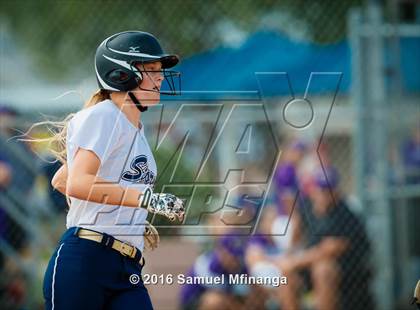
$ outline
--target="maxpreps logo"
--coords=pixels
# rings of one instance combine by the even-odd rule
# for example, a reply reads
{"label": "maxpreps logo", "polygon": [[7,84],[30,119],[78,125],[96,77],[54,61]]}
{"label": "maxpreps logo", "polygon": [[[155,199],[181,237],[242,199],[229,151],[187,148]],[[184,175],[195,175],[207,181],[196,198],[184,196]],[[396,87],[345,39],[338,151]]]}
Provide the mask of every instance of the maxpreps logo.
{"label": "maxpreps logo", "polygon": [[155,176],[153,172],[149,170],[149,168],[147,164],[147,157],[144,155],[139,155],[133,159],[130,165],[131,171],[125,171],[122,175],[122,179],[126,180],[126,181],[142,183],[147,184],[153,184],[155,181],[156,176]]}

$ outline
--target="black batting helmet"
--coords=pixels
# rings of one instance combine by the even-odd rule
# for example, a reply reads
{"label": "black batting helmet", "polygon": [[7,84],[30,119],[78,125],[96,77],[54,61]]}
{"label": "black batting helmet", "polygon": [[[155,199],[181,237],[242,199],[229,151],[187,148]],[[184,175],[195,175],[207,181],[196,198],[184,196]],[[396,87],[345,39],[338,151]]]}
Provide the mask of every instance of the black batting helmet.
{"label": "black batting helmet", "polygon": [[[143,78],[142,72],[135,67],[135,63],[147,63],[159,61],[162,63],[162,69],[170,68],[174,66],[178,63],[179,59],[177,55],[164,53],[159,41],[150,33],[139,31],[127,31],[110,36],[101,43],[97,49],[95,57],[95,70],[99,88],[112,91],[129,91],[137,87]],[[173,85],[169,87],[173,90]]]}

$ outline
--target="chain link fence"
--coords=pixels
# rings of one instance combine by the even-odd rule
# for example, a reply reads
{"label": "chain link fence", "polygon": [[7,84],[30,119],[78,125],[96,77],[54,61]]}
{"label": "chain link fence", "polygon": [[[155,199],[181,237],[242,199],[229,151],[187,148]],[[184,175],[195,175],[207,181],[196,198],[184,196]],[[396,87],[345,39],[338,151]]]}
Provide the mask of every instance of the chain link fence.
{"label": "chain link fence", "polygon": [[[91,72],[93,55],[96,48],[102,40],[112,34],[129,29],[146,29],[159,35],[167,50],[171,50],[185,57],[214,48],[220,45],[233,46],[241,44],[248,36],[258,30],[269,29],[284,33],[296,39],[303,39],[324,44],[340,41],[346,34],[346,13],[350,7],[361,5],[360,0],[349,0],[338,3],[334,1],[281,1],[266,0],[257,2],[248,0],[242,1],[208,1],[204,3],[196,1],[159,1],[108,1],[104,2],[94,1],[86,1],[82,3],[75,1],[44,1],[40,3],[30,3],[7,1],[2,1],[2,26],[10,37],[9,45],[3,47],[6,51],[15,47],[22,51],[31,55],[31,59],[24,60],[33,63],[37,76],[53,81],[85,78],[87,72]],[[6,75],[1,77],[6,80],[10,77]]]}

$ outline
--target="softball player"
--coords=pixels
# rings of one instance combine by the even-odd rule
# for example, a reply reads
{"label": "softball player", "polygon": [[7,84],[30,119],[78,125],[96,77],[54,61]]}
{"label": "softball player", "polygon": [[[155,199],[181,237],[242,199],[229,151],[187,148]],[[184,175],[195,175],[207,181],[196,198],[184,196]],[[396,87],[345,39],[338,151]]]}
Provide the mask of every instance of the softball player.
{"label": "softball player", "polygon": [[95,71],[100,89],[82,109],[63,124],[62,129],[53,139],[57,142],[66,144],[62,152],[54,153],[63,164],[51,181],[54,187],[69,197],[70,207],[67,216],[67,228],[49,262],[44,279],[44,293],[46,309],[152,309],[152,303],[140,277],[144,261],[142,254],[145,243],[154,248],[158,240],[157,231],[146,222],[148,212],[164,215],[172,220],[183,218],[184,212],[183,202],[173,195],[152,193],[157,173],[156,164],[145,136],[140,118],[148,107],[159,102],[162,83],[167,78],[172,95],[176,92],[172,77],[178,73],[165,70],[178,64],[178,56],[165,54],[156,38],[147,32],[129,31],[116,34],[103,41],[97,49],[95,60]]}

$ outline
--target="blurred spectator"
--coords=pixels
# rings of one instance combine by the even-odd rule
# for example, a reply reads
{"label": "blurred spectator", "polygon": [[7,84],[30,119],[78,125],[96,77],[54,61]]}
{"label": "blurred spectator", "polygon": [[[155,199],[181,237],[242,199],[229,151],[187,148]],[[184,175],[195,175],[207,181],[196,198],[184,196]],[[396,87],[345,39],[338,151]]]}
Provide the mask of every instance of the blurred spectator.
{"label": "blurred spectator", "polygon": [[[277,214],[275,217],[273,236],[275,241],[284,244],[279,244],[280,247],[288,247],[295,246],[299,243],[300,233],[299,229],[300,223],[300,216],[298,212],[293,212],[294,208],[297,207],[299,202],[298,195],[302,196],[304,194],[301,190],[301,183],[298,176],[298,171],[308,149],[307,145],[301,141],[294,141],[286,147],[284,157],[275,174],[275,195],[277,199]],[[284,235],[286,226],[288,230],[287,235]]]}
{"label": "blurred spectator", "polygon": [[[33,158],[32,153],[26,148],[22,149],[21,144],[14,139],[7,141],[7,139],[17,133],[13,129],[15,122],[15,117],[19,114],[12,107],[0,106],[0,191],[0,195],[5,195],[15,201],[17,198],[19,203],[25,204],[24,200],[29,191],[32,187],[35,176],[24,167],[13,152],[17,150],[25,152],[29,161]],[[0,217],[3,221],[1,227],[2,233],[1,237],[15,249],[19,250],[23,248],[26,237],[24,231],[16,222],[5,210],[5,206],[0,205],[0,209],[3,214]],[[10,197],[9,190],[16,189],[19,193],[19,197]],[[17,171],[20,173],[15,173]]]}
{"label": "blurred spectator", "polygon": [[[264,208],[259,221],[256,233],[249,238],[247,245],[245,256],[247,269],[248,269],[250,276],[259,277],[282,277],[281,269],[277,265],[278,260],[285,254],[286,249],[282,246],[288,242],[283,241],[281,245],[274,238],[289,239],[287,235],[279,236],[274,236],[273,232],[274,228],[278,223],[276,220],[277,212],[275,205],[269,205]],[[277,287],[270,285],[262,285],[259,287],[253,289],[259,291],[256,302],[258,302],[257,307],[266,308],[270,303],[273,304],[277,298],[276,293],[282,287]],[[284,229],[287,226],[282,225]]]}
{"label": "blurred spectator", "polygon": [[[1,152],[0,155],[0,193],[6,189],[10,182],[11,176],[11,169],[10,167],[1,155]],[[0,238],[2,239],[4,238],[6,234],[7,220],[7,215],[0,203]],[[4,258],[2,252],[0,252],[0,270],[2,270],[3,266]]]}
{"label": "blurred spectator", "polygon": [[[182,309],[198,309],[202,310],[221,309],[259,309],[259,302],[262,299],[258,295],[259,289],[251,289],[244,285],[229,284],[227,280],[230,274],[246,274],[247,270],[245,264],[244,257],[245,249],[247,245],[248,235],[244,235],[244,231],[234,225],[252,225],[255,221],[259,209],[262,201],[255,189],[243,187],[237,194],[237,196],[231,207],[237,209],[237,212],[233,212],[224,217],[224,226],[218,229],[210,228],[210,233],[218,235],[211,250],[199,256],[193,266],[186,275],[191,276],[204,276],[213,277],[224,275],[226,280],[224,285],[197,285],[186,284],[182,287],[180,296]],[[209,225],[220,226],[220,218],[210,217]]]}
{"label": "blurred spectator", "polygon": [[64,213],[68,210],[68,206],[66,196],[61,193],[57,190],[52,187],[51,182],[54,176],[57,171],[62,165],[62,163],[58,161],[51,163],[49,162],[43,165],[42,170],[44,174],[47,179],[47,190],[49,198],[55,210],[60,213]]}
{"label": "blurred spectator", "polygon": [[[246,273],[243,262],[243,258],[245,242],[243,237],[227,235],[217,239],[214,249],[199,256],[194,265],[185,276],[214,278],[223,275],[227,280],[229,274],[239,274]],[[181,290],[181,303],[182,309],[198,309],[202,310],[207,309],[238,309],[241,303],[241,294],[237,292],[235,287],[226,281],[224,284],[184,284]]]}
{"label": "blurred spectator", "polygon": [[330,166],[331,164],[329,145],[319,137],[317,141],[316,139],[307,151],[304,159],[301,163],[298,170],[298,177],[300,181],[300,189],[303,196],[307,196],[310,191],[313,184],[313,174],[323,166]]}
{"label": "blurred spectator", "polygon": [[[404,169],[405,183],[411,185],[420,184],[420,123],[413,128],[411,136],[404,143],[402,150],[402,154]],[[409,249],[410,255],[416,256],[420,257],[420,235],[416,229],[418,225],[417,221],[420,216],[420,195],[407,199],[408,211],[408,223]]]}
{"label": "blurred spectator", "polygon": [[[251,236],[248,243],[245,257],[248,269],[251,276],[263,276],[281,277],[282,273],[280,265],[287,252],[292,250],[292,248],[298,245],[299,239],[299,228],[300,224],[299,213],[292,211],[296,206],[299,188],[299,183],[297,172],[301,162],[305,155],[308,146],[301,141],[293,141],[285,147],[284,154],[274,176],[274,192],[273,199],[268,201],[260,217],[256,234]],[[270,285],[263,285],[257,288],[260,290],[259,298],[266,297],[265,306],[279,304],[279,291],[282,287],[274,287]],[[283,297],[282,304],[288,310],[288,304]]]}
{"label": "blurred spectator", "polygon": [[26,286],[27,280],[23,273],[13,261],[7,260],[4,269],[0,273],[1,274],[0,281],[0,301],[1,309],[8,310],[23,310],[26,296]]}
{"label": "blurred spectator", "polygon": [[283,214],[287,213],[282,203],[282,199],[286,196],[286,197],[295,196],[298,186],[298,181],[297,172],[299,165],[306,153],[307,147],[302,141],[294,141],[287,145],[284,151],[284,155],[282,156],[281,161],[275,173],[274,178],[274,183],[279,204],[279,213]]}
{"label": "blurred spectator", "polygon": [[344,200],[340,197],[337,189],[339,180],[338,172],[333,167],[328,167],[324,170],[320,169],[314,174],[313,181],[309,195],[310,201],[301,209],[302,227],[304,231],[305,249],[298,253],[293,253],[288,256],[286,263],[282,261],[281,268],[288,277],[288,285],[283,287],[281,300],[288,302],[287,306],[283,305],[286,309],[299,309],[299,293],[302,288],[302,280],[306,287],[313,290],[317,309],[327,310],[332,309],[372,309],[373,307],[369,286],[371,273],[367,258],[369,254],[370,246],[363,225],[348,207]]}
{"label": "blurred spectator", "polygon": [[5,189],[9,184],[11,180],[11,168],[4,158],[2,156],[0,152],[0,189]]}
{"label": "blurred spectator", "polygon": [[[34,175],[28,174],[15,155],[10,149],[11,148],[22,150],[22,148],[16,141],[6,140],[15,134],[12,129],[17,112],[11,108],[0,106],[0,194],[6,203],[10,202],[14,209],[16,200],[25,205],[24,197],[32,186]],[[26,293],[25,284],[25,280],[20,270],[14,266],[14,262],[0,254],[0,303],[4,309],[20,309],[25,300]],[[24,231],[6,210],[5,205],[0,205],[0,240],[5,243],[19,253],[26,247],[26,235]],[[9,191],[14,188],[22,195],[16,197],[10,196]],[[33,155],[25,148],[26,155],[29,161]]]}
{"label": "blurred spectator", "polygon": [[[286,146],[285,155],[276,172],[275,177],[275,189],[277,201],[277,209],[278,213],[275,217],[275,221],[273,224],[274,229],[273,233],[273,237],[276,242],[280,242],[279,247],[287,247],[296,246],[299,241],[300,236],[299,231],[300,221],[298,212],[293,212],[294,208],[298,206],[299,201],[297,196],[303,194],[300,190],[301,186],[298,177],[298,171],[307,151],[307,145],[300,141],[295,141]],[[288,231],[286,235],[284,235],[286,227]]]}
{"label": "blurred spectator", "polygon": [[405,141],[403,146],[402,153],[406,182],[408,184],[420,184],[420,124],[413,129],[412,135]]}
{"label": "blurred spectator", "polygon": [[[1,156],[9,165],[13,171],[17,171],[20,173],[14,173],[10,186],[19,190],[19,191],[22,196],[20,198],[26,198],[26,195],[30,192],[33,187],[36,176],[35,170],[37,169],[38,161],[34,154],[25,142],[23,143],[15,138],[19,133],[16,129],[19,126],[16,126],[17,122],[18,112],[13,108],[0,105],[0,152]],[[21,162],[25,159],[25,164]]]}
{"label": "blurred spectator", "polygon": [[[10,217],[6,211],[5,206],[0,204],[0,238],[5,241],[15,249],[18,250],[22,249],[25,242],[25,235],[23,231],[19,226],[14,219]],[[6,195],[8,189],[12,186],[13,174],[13,168],[0,151],[0,195]]]}
{"label": "blurred spectator", "polygon": [[[12,173],[10,165],[7,163],[0,153],[0,196],[2,192],[6,190],[10,183]],[[7,215],[4,209],[0,203],[0,238],[4,238],[6,234],[7,222]],[[0,268],[2,267],[1,262],[2,260],[0,258]]]}
{"label": "blurred spectator", "polygon": [[11,107],[0,105],[0,133],[5,137],[10,137],[17,133],[13,131],[13,129],[15,125],[15,119],[18,114],[16,110]]}

